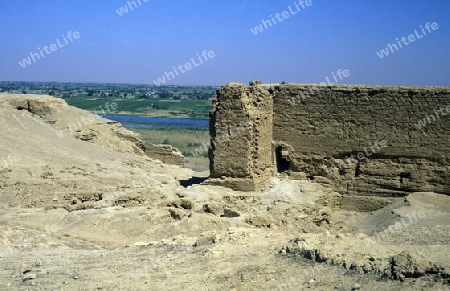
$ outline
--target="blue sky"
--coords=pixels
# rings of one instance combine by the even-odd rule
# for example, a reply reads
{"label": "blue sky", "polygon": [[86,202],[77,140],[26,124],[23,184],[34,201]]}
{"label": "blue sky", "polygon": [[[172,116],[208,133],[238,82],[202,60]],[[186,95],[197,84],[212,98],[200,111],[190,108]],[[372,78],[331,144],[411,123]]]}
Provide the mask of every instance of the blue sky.
{"label": "blue sky", "polygon": [[[290,11],[288,17],[255,35],[251,29],[274,16],[295,7],[299,0],[262,0],[258,1],[240,0],[219,1],[211,0],[174,1],[141,0],[131,12],[126,0],[4,0],[0,12],[0,56],[0,81],[48,81],[132,83],[153,84],[154,80],[173,70],[173,66],[184,65],[203,51],[214,51],[215,57],[172,79],[168,84],[189,84],[220,85],[230,82],[247,82],[251,80],[261,80],[266,83],[288,82],[299,83],[323,83],[340,69],[349,71],[351,75],[338,81],[347,84],[407,85],[450,85],[450,0],[421,1],[417,0],[312,0],[312,5],[306,6],[294,15]],[[403,36],[407,37],[416,30],[421,34],[420,26],[428,23],[436,22],[439,28],[381,59],[377,53]],[[40,49],[62,40],[70,32],[78,31],[81,37],[52,52],[24,67],[18,63]],[[129,12],[119,16],[116,10],[127,5]]]}

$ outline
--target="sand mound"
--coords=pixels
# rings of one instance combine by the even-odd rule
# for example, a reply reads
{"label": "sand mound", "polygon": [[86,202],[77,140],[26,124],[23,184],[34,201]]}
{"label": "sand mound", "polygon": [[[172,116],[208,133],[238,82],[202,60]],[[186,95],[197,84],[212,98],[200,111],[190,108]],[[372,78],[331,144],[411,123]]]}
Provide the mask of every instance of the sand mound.
{"label": "sand mound", "polygon": [[[139,139],[139,135],[133,133],[123,128],[119,123],[99,118],[88,112],[69,106],[62,100],[51,97],[27,95],[8,95],[0,97],[0,122],[1,126],[0,137],[1,166],[0,173],[0,201],[2,205],[12,207],[37,207],[52,208],[63,207],[69,210],[95,208],[109,206],[119,203],[140,203],[146,200],[145,195],[155,195],[162,182],[169,183],[164,173],[176,170],[181,178],[184,172],[177,167],[171,167],[158,160],[149,158],[149,153],[142,149],[150,146]],[[172,176],[170,184],[174,186],[177,182]],[[155,189],[149,194],[147,189]],[[173,150],[174,157],[178,151]]]}

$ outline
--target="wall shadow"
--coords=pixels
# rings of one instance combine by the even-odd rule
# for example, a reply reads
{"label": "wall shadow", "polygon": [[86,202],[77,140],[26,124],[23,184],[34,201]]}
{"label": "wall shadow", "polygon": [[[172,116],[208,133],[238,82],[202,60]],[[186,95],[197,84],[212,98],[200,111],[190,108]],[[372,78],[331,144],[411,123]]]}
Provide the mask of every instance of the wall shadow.
{"label": "wall shadow", "polygon": [[190,179],[184,180],[180,180],[180,185],[186,188],[186,187],[200,184],[207,180],[210,177],[191,177]]}

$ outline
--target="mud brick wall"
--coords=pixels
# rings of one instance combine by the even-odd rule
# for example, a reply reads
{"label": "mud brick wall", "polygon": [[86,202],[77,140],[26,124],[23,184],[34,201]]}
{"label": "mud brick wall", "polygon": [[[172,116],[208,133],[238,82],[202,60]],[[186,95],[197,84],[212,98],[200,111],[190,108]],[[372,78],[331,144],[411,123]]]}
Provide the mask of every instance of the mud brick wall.
{"label": "mud brick wall", "polygon": [[[450,193],[450,114],[433,120],[420,130],[415,127],[416,123],[440,108],[450,105],[450,89],[433,87],[385,87],[363,86],[309,86],[283,84],[274,86],[274,143],[286,143],[291,147],[290,156],[292,171],[322,182],[332,184],[342,193],[360,195],[402,195],[398,192],[423,191],[432,191]],[[376,152],[358,162],[345,163],[344,158],[362,152],[372,153],[371,147],[375,141],[386,140],[387,146],[380,149],[374,148]],[[330,176],[328,170],[333,169],[340,169]],[[338,165],[347,165],[342,171]]]}
{"label": "mud brick wall", "polygon": [[264,185],[274,173],[272,150],[273,106],[273,97],[264,87],[247,87],[242,84],[231,84],[219,90],[213,100],[213,106],[210,116],[210,125],[211,145],[209,153],[211,178],[208,183],[229,187],[234,189],[250,191],[257,190],[264,187]]}
{"label": "mud brick wall", "polygon": [[[279,168],[280,159],[275,158],[281,148],[283,162],[288,165],[288,174],[293,178],[307,178],[329,185],[344,194],[355,195],[400,196],[406,192],[419,191],[431,191],[450,194],[450,112],[445,111],[450,104],[450,87],[396,87],[335,85],[331,86],[287,84],[254,84],[248,87],[234,83],[222,87],[214,99],[211,115],[211,136],[218,135],[213,129],[236,125],[242,120],[257,122],[256,117],[264,117],[264,121],[254,128],[263,132],[272,131],[270,151],[265,137],[263,147],[258,146],[258,155],[247,154],[255,150],[253,135],[239,137],[234,144],[228,144],[225,148],[218,144],[210,153],[212,173],[218,174],[216,165],[220,165],[220,176],[234,178],[235,172],[226,170],[233,164],[240,163],[249,165],[246,172],[241,172],[241,177],[263,172],[265,166],[273,170]],[[260,95],[264,96],[264,105],[251,106]],[[418,130],[417,123],[428,116],[427,124]],[[229,154],[226,159],[221,155],[214,154],[225,149]],[[346,158],[359,153],[363,158],[359,160]],[[385,141],[385,147],[376,147],[373,143]],[[245,104],[245,110],[239,109],[237,104]],[[236,105],[235,109],[229,110],[231,103]],[[269,110],[273,119],[273,124],[269,124],[270,120]],[[255,161],[255,156],[260,157],[261,161]],[[261,110],[259,115],[253,110]],[[271,134],[262,135],[268,138]],[[234,152],[240,153],[233,157]]]}

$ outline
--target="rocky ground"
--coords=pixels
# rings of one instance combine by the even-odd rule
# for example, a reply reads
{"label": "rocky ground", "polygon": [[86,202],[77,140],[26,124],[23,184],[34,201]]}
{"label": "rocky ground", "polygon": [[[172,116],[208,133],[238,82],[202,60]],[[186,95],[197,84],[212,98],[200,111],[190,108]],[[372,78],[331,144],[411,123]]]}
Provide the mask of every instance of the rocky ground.
{"label": "rocky ground", "polygon": [[208,175],[207,171],[199,172],[165,163],[148,157],[139,146],[138,138],[115,123],[103,119],[90,117],[88,113],[68,106],[61,100],[46,97],[0,95],[0,290],[343,290],[450,290],[450,196],[432,193],[412,193],[406,197],[393,199],[344,197],[324,186],[308,180],[291,181],[284,176],[274,178],[270,188],[262,192],[238,192],[220,187],[199,185]]}

